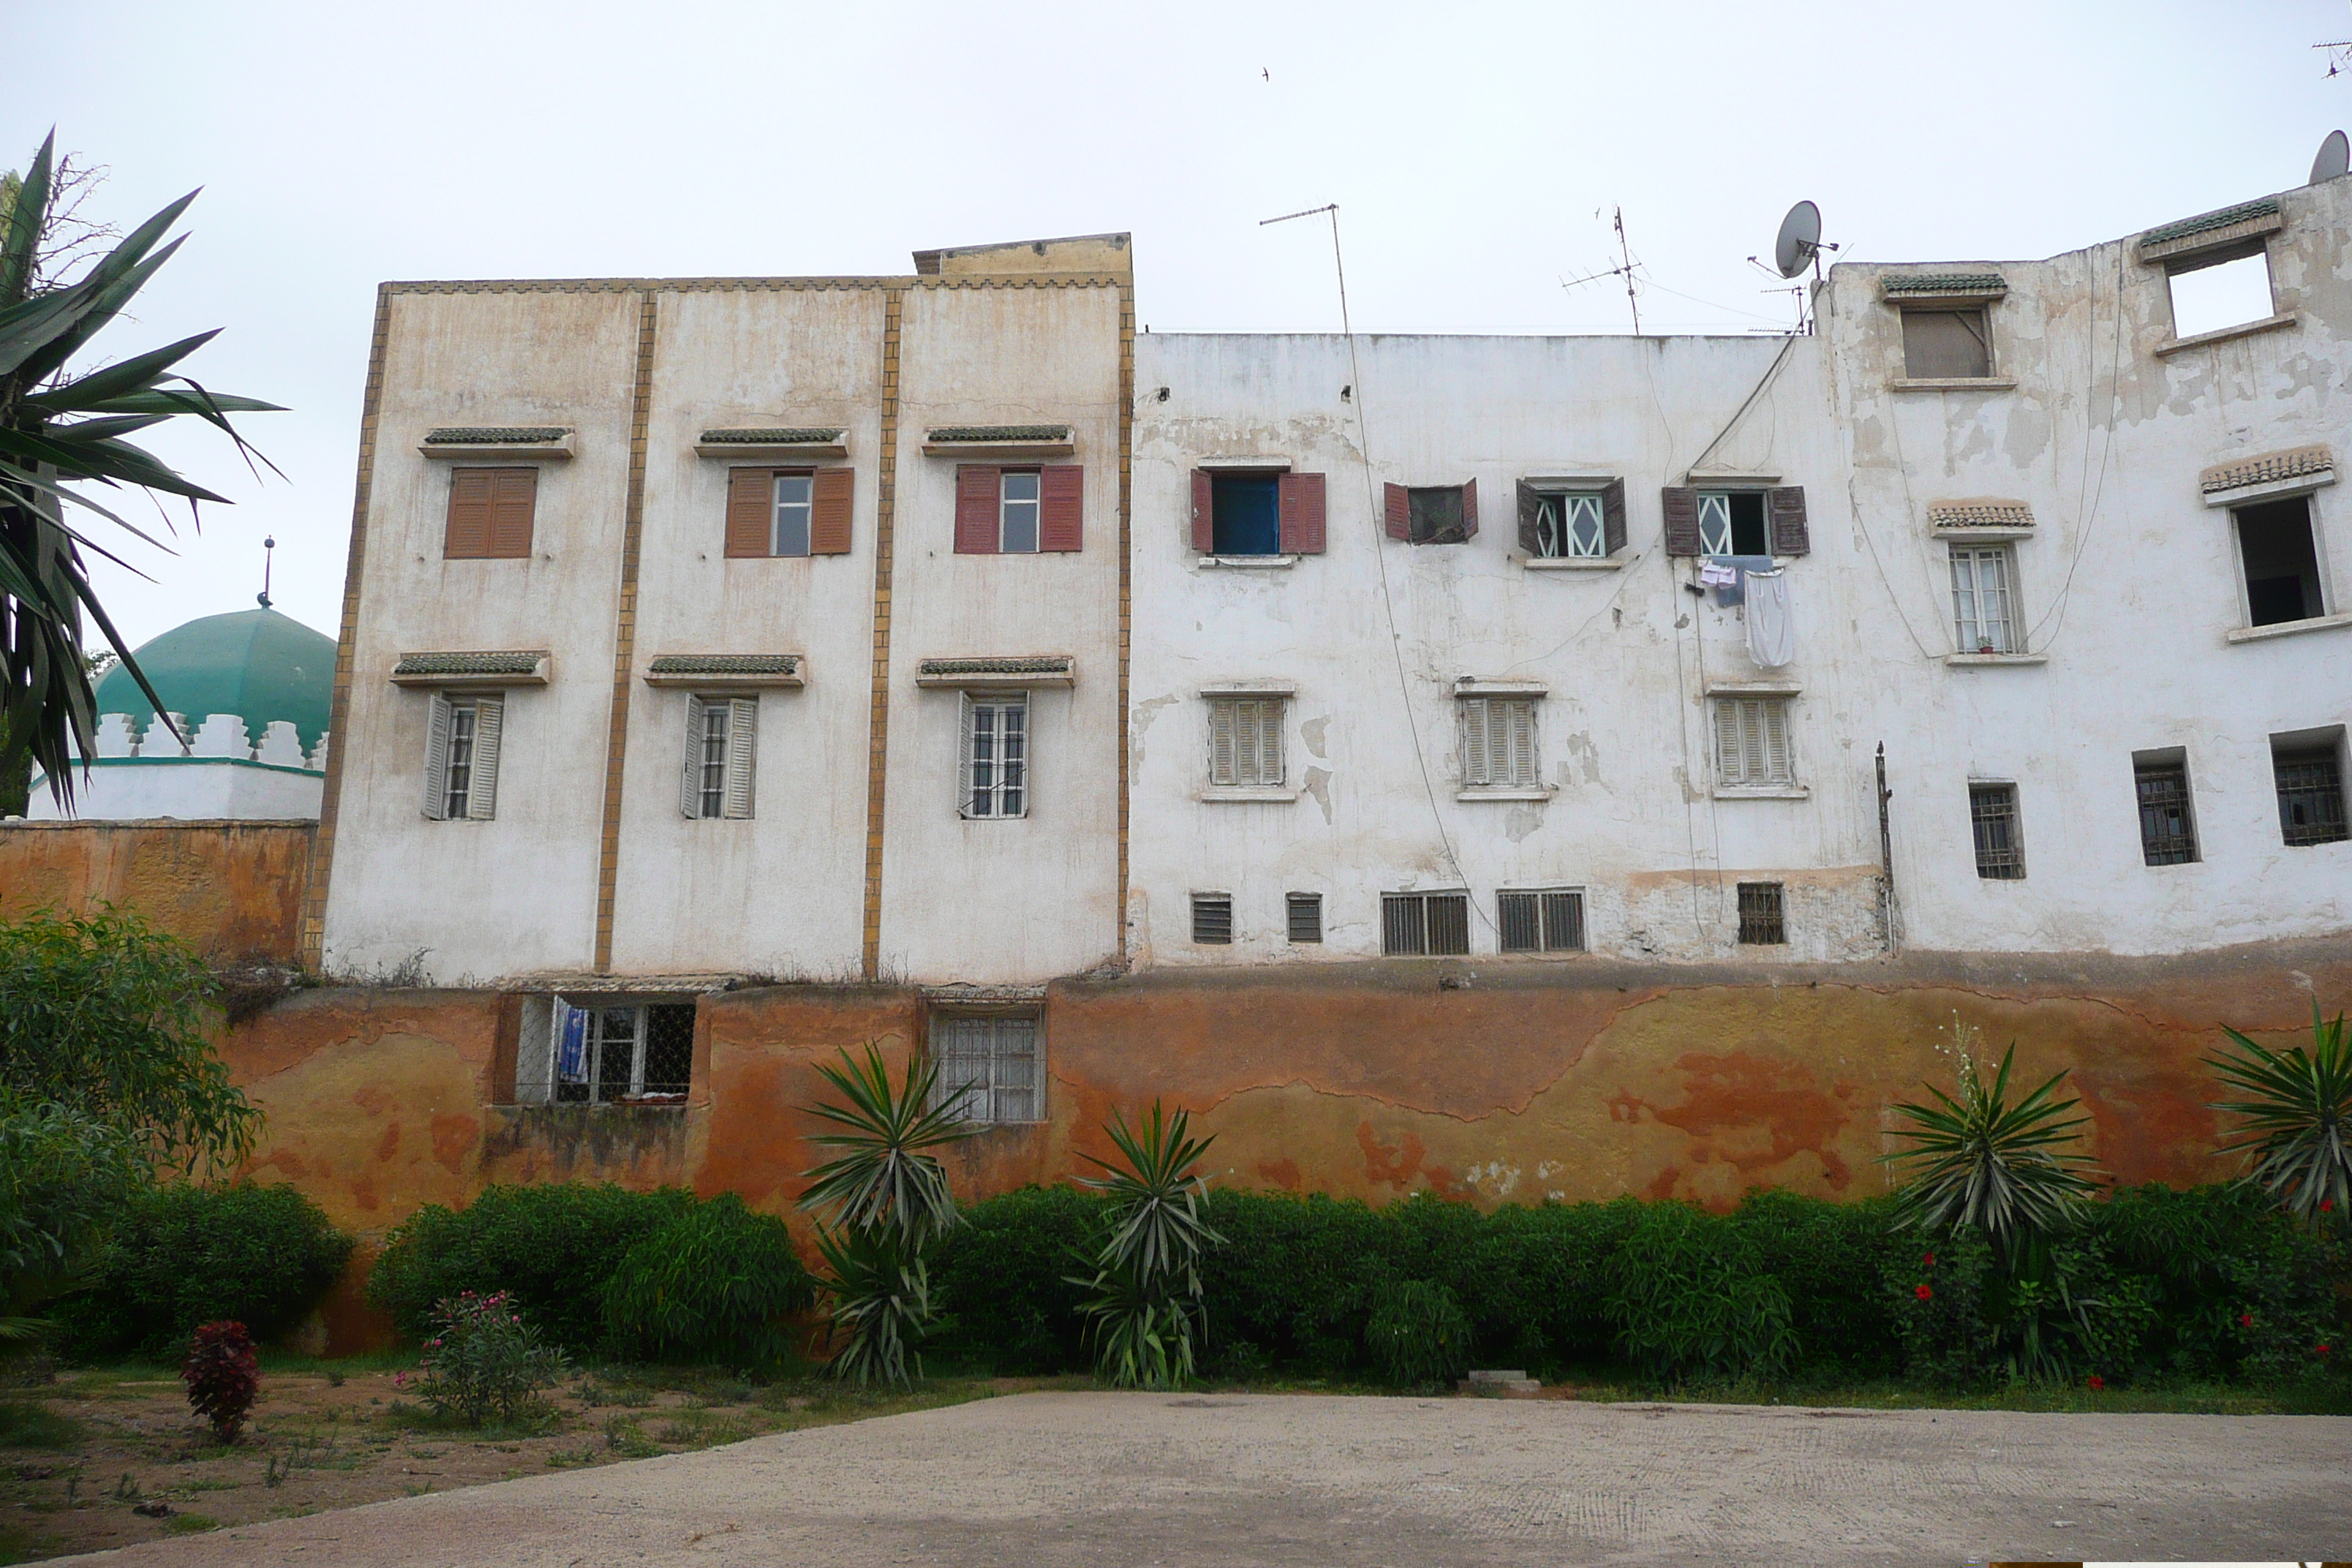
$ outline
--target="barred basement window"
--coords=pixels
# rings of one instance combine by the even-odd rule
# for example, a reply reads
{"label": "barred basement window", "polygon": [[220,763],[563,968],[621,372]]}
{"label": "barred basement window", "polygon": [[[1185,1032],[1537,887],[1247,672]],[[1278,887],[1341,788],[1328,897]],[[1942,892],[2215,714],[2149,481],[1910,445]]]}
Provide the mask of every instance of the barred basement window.
{"label": "barred basement window", "polygon": [[1496,894],[1501,951],[1507,953],[1582,951],[1585,945],[1582,893],[1576,889],[1508,890]]}
{"label": "barred basement window", "polygon": [[1750,698],[1722,697],[1715,700],[1719,784],[1727,787],[1790,787],[1795,784],[1788,725],[1789,699],[1778,697]]}
{"label": "barred basement window", "polygon": [[1191,900],[1192,942],[1197,944],[1226,945],[1234,942],[1233,899],[1227,894],[1194,893]]}
{"label": "barred basement window", "polygon": [[2135,779],[2145,865],[2152,867],[2195,862],[2199,859],[2185,761],[2161,761],[2136,762]]}
{"label": "barred basement window", "polygon": [[495,816],[504,700],[501,694],[449,697],[436,692],[431,696],[424,773],[423,815],[434,820],[487,820]]}
{"label": "barred basement window", "polygon": [[756,697],[689,697],[687,707],[686,748],[680,788],[680,810],[688,818],[747,820],[752,817],[758,700]]}
{"label": "barred basement window", "polygon": [[935,1015],[930,1021],[930,1055],[938,1068],[933,1105],[957,1111],[967,1122],[1019,1124],[1045,1119],[1045,1079],[1039,1015],[1029,1013],[992,1015]]}
{"label": "barred basement window", "polygon": [[1280,787],[1286,781],[1284,731],[1286,700],[1279,696],[1251,697],[1222,696],[1210,698],[1210,784],[1216,787]]}
{"label": "barred basement window", "polygon": [[1969,804],[1978,875],[1985,879],[2022,879],[2025,875],[2016,786],[2012,784],[1984,784],[1969,785]]}
{"label": "barred basement window", "polygon": [[1468,953],[1467,895],[1464,892],[1391,893],[1382,895],[1383,953],[1391,956],[1457,956]]}
{"label": "barred basement window", "polygon": [[1540,788],[1540,769],[1535,725],[1536,699],[1528,698],[1461,698],[1462,785],[1466,789],[1529,790]]}
{"label": "barred basement window", "polygon": [[1779,883],[1742,883],[1738,884],[1737,892],[1739,922],[1738,941],[1743,944],[1782,945],[1787,942],[1783,910],[1783,885]]}
{"label": "barred basement window", "polygon": [[2320,744],[2288,744],[2273,740],[2273,769],[2283,838],[2287,847],[2307,847],[2342,841],[2352,834],[2347,825],[2337,737]]}
{"label": "barred basement window", "polygon": [[1293,943],[1319,943],[1323,941],[1322,896],[1318,893],[1293,893],[1286,894],[1286,920],[1287,940]]}
{"label": "barred basement window", "polygon": [[1029,761],[1026,694],[1017,692],[999,694],[967,693],[963,698],[960,765],[961,815],[972,819],[998,819],[1024,817],[1028,802],[1026,776]]}
{"label": "barred basement window", "polygon": [[696,1014],[693,1003],[621,1003],[557,996],[526,1013],[517,1061],[517,1099],[531,1103],[676,1103],[684,1100],[690,1088]]}

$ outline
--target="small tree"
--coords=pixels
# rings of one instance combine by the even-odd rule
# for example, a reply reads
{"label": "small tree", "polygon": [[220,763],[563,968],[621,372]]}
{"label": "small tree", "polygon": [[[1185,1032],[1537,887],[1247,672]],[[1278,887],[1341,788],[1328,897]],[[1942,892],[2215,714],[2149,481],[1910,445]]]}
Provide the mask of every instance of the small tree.
{"label": "small tree", "polygon": [[54,1101],[37,1100],[0,1086],[0,1341],[21,1342],[36,1338],[53,1327],[37,1310],[76,1287],[115,1217],[151,1177],[146,1152],[139,1140],[114,1126]]}
{"label": "small tree", "polygon": [[242,1322],[224,1321],[203,1324],[194,1331],[182,1372],[192,1409],[209,1422],[216,1437],[225,1444],[236,1442],[258,1393],[257,1359],[249,1331]]}
{"label": "small tree", "polygon": [[2260,1188],[2283,1208],[2306,1220],[2352,1212],[2352,1037],[2347,1037],[2345,1015],[2327,1024],[2315,999],[2312,1010],[2313,1044],[2308,1051],[2299,1046],[2276,1053],[2234,1029],[2224,1029],[2236,1051],[2205,1059],[2227,1089],[2245,1097],[2210,1106],[2242,1119],[2221,1151],[2242,1155],[2245,1179]]}
{"label": "small tree", "polygon": [[1106,1173],[1080,1183],[1108,1195],[1107,1231],[1095,1257],[1093,1276],[1071,1280],[1093,1292],[1083,1307],[1097,1350],[1098,1371],[1115,1385],[1165,1389],[1180,1386],[1193,1375],[1197,1340],[1206,1326],[1198,1262],[1205,1248],[1223,1242],[1201,1212],[1207,1187],[1197,1163],[1214,1139],[1189,1139],[1189,1112],[1181,1110],[1168,1116],[1157,1100],[1133,1130],[1119,1112],[1105,1130],[1122,1161],[1119,1164],[1085,1156]]}

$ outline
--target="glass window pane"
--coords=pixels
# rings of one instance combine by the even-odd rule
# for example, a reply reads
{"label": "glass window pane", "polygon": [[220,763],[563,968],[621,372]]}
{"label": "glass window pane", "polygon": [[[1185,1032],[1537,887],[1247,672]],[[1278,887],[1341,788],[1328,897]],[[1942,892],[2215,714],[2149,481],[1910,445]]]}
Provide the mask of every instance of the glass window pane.
{"label": "glass window pane", "polygon": [[813,479],[807,476],[784,475],[775,479],[775,509],[772,550],[777,556],[803,556],[809,554],[809,532],[812,504]]}
{"label": "glass window pane", "polygon": [[1568,555],[1596,558],[1605,554],[1604,530],[1601,498],[1587,494],[1566,498],[1569,505]]}
{"label": "glass window pane", "polygon": [[1729,496],[1718,493],[1705,493],[1697,497],[1701,552],[1713,556],[1732,553]]}

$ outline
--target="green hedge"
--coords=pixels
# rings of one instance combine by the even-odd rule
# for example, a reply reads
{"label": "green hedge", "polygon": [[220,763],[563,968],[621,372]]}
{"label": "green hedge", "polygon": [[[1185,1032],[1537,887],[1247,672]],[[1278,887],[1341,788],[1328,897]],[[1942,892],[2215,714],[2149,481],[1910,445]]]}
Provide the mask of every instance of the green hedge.
{"label": "green hedge", "polygon": [[257,1342],[276,1340],[298,1326],[341,1272],[354,1245],[312,1202],[288,1186],[243,1184],[215,1187],[173,1183],[141,1194],[117,1222],[86,1287],[57,1309],[71,1354],[83,1358],[130,1352],[176,1355],[197,1323],[226,1319],[244,1321]]}

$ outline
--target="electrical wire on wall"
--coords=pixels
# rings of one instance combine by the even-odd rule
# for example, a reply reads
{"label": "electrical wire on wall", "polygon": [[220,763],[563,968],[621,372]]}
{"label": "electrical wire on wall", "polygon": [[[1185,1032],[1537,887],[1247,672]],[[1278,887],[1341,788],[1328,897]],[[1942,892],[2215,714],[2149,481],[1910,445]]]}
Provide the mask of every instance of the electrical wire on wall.
{"label": "electrical wire on wall", "polygon": [[[2095,319],[2091,321],[2089,382],[2085,389],[2085,425],[2082,459],[2082,476],[2078,482],[2077,517],[2081,520],[2076,547],[2052,607],[2030,631],[2025,645],[2038,652],[2048,652],[2048,644],[2042,639],[2042,627],[2055,619],[2049,639],[2053,642],[2063,628],[2073,582],[2090,539],[2104,492],[2104,483],[2120,411],[2120,375],[2124,316],[2124,247],[2116,247],[2116,265],[2114,310],[2114,337],[2110,369],[2111,398],[2095,489],[2090,481],[2089,446],[2092,430],[2090,403],[2096,384]],[[2089,490],[2088,512],[2084,510],[2084,491]]]}

